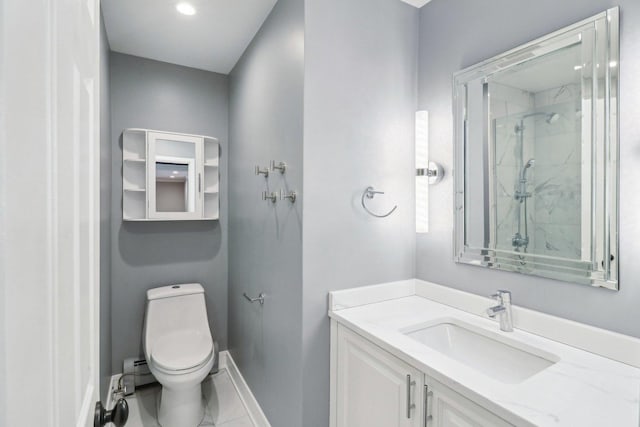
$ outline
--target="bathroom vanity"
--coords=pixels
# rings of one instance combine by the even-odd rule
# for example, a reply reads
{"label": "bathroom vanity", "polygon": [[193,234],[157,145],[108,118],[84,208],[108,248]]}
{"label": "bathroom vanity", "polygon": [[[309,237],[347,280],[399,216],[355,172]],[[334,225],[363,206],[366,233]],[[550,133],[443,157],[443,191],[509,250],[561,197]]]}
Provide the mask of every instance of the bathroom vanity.
{"label": "bathroom vanity", "polygon": [[597,426],[636,427],[640,421],[640,340],[517,307],[513,308],[514,332],[501,332],[497,322],[488,318],[484,311],[496,301],[419,280],[410,280],[330,293],[329,314],[331,321],[331,427],[384,426]]}

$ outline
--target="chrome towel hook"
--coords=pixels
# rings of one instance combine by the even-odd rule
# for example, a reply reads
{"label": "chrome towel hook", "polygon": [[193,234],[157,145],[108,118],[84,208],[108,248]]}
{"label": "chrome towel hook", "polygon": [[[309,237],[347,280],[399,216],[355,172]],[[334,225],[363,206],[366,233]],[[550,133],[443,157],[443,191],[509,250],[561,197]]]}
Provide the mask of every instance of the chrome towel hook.
{"label": "chrome towel hook", "polygon": [[389,216],[398,208],[396,204],[388,213],[380,215],[372,212],[368,209],[365,203],[365,198],[369,199],[373,199],[376,194],[384,194],[384,191],[376,191],[373,187],[369,186],[364,191],[361,198],[361,203],[366,212],[375,217],[380,218],[384,218]]}

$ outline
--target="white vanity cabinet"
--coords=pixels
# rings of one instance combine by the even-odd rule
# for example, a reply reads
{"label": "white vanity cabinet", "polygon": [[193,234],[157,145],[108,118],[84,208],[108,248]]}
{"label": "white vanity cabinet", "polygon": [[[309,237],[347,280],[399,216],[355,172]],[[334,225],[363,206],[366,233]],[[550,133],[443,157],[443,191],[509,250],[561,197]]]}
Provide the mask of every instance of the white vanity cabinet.
{"label": "white vanity cabinet", "polygon": [[428,398],[426,402],[427,408],[427,413],[430,417],[427,424],[428,427],[507,427],[512,425],[464,397],[437,381],[427,377],[426,381],[427,387]]}
{"label": "white vanity cabinet", "polygon": [[418,370],[381,349],[343,326],[338,326],[337,346],[336,421],[335,427],[395,427],[419,427],[423,425],[423,414],[422,393],[424,386],[424,375]]}
{"label": "white vanity cabinet", "polygon": [[480,406],[465,398],[439,382],[432,379],[419,370],[342,325],[335,323],[332,326],[332,342],[331,427],[505,427],[511,425]]}
{"label": "white vanity cabinet", "polygon": [[142,129],[126,129],[123,133],[123,221],[209,220],[219,219],[219,147],[217,139],[208,136],[192,135]]}

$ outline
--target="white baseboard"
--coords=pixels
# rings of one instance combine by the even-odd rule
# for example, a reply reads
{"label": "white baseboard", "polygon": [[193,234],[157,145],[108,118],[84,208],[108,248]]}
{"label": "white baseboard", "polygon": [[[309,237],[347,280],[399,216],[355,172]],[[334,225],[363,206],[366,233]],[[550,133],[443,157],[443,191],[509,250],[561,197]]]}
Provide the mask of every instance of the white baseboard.
{"label": "white baseboard", "polygon": [[243,402],[255,426],[260,427],[271,427],[269,422],[257,401],[241,374],[231,355],[228,351],[220,351],[220,368],[226,367],[235,386],[238,391]]}
{"label": "white baseboard", "polygon": [[[228,351],[219,351],[219,369],[226,368],[235,387],[237,389],[241,399],[253,423],[257,427],[271,427],[269,422],[257,401],[241,374],[231,355]],[[116,374],[111,377],[109,387],[109,391],[105,407],[111,409],[115,403],[113,399],[114,395],[114,391],[118,388],[118,382],[123,374]]]}

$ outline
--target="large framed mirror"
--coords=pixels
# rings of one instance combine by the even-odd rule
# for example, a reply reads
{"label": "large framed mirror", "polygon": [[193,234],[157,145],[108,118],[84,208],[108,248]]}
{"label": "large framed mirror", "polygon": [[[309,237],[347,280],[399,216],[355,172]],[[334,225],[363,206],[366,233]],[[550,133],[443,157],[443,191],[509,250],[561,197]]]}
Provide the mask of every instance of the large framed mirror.
{"label": "large framed mirror", "polygon": [[454,74],[455,171],[455,261],[464,263],[618,290],[618,97],[619,41],[618,9],[614,8]]}

